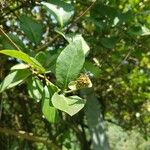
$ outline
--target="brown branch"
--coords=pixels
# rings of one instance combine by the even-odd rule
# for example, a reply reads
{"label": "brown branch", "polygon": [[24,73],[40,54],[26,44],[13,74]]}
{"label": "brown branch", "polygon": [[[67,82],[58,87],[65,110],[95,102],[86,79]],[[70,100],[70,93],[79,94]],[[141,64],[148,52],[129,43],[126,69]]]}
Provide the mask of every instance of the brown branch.
{"label": "brown branch", "polygon": [[19,47],[17,46],[15,42],[13,42],[11,38],[6,34],[4,30],[0,27],[0,32],[7,40],[8,38],[9,43],[16,49],[20,51],[21,51]]}
{"label": "brown branch", "polygon": [[39,142],[51,147],[55,149],[56,150],[61,150],[61,148],[57,145],[51,141],[46,139],[47,138],[42,137],[34,136],[24,131],[19,131],[21,132],[17,131],[14,131],[14,130],[3,127],[0,127],[0,132],[6,134],[14,136],[28,140],[35,142]]}

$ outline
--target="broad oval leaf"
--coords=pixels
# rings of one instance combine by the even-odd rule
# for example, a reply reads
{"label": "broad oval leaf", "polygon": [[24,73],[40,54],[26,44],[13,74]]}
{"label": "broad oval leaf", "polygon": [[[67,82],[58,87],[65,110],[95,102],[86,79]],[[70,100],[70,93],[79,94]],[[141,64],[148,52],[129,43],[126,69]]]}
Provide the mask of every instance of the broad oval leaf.
{"label": "broad oval leaf", "polygon": [[54,2],[54,4],[45,2],[41,2],[41,4],[47,7],[50,12],[55,18],[61,27],[63,27],[69,20],[72,16],[73,14],[73,9],[72,5],[64,2],[62,1],[58,1],[60,2]]}
{"label": "broad oval leaf", "polygon": [[58,110],[54,107],[52,106],[51,102],[51,98],[54,93],[54,90],[56,93],[57,89],[56,89],[51,85],[47,85],[49,86],[45,86],[43,90],[42,103],[42,112],[44,116],[50,123],[54,123],[58,121],[59,117]]}
{"label": "broad oval leaf", "polygon": [[17,70],[13,71],[8,74],[0,85],[0,93],[7,89],[11,88],[21,83],[30,75],[31,75],[31,71],[30,71],[26,69],[22,70]]}
{"label": "broad oval leaf", "polygon": [[82,35],[79,34],[73,35],[70,34],[69,36],[69,34],[65,36],[66,40],[70,43],[74,41],[75,43],[75,41],[79,41],[79,39],[82,43],[82,48],[85,55],[87,55],[88,54],[90,49],[88,45],[82,36]]}
{"label": "broad oval leaf", "polygon": [[84,106],[86,102],[86,100],[81,98],[77,96],[75,96],[65,97],[64,95],[60,95],[57,93],[55,93],[52,98],[52,103],[54,107],[60,110],[65,112],[71,116],[72,116],[79,112]]}
{"label": "broad oval leaf", "polygon": [[43,27],[41,23],[41,22],[38,21],[33,19],[33,18],[30,17],[25,15],[22,15],[19,17],[21,22],[20,21],[20,26],[21,30],[23,30],[28,39],[32,42],[36,44],[39,44],[42,39],[43,31]]}
{"label": "broad oval leaf", "polygon": [[63,85],[64,88],[66,88],[68,83],[76,78],[80,72],[83,66],[85,60],[85,56],[83,51],[82,48],[82,43],[80,40],[71,43],[61,52],[57,59],[56,64],[56,77],[59,84]]}
{"label": "broad oval leaf", "polygon": [[41,72],[45,72],[45,70],[42,66],[37,60],[32,57],[31,57],[25,53],[17,50],[0,50],[0,53],[7,55],[11,57],[13,57],[21,60],[29,64],[34,68],[40,71]]}

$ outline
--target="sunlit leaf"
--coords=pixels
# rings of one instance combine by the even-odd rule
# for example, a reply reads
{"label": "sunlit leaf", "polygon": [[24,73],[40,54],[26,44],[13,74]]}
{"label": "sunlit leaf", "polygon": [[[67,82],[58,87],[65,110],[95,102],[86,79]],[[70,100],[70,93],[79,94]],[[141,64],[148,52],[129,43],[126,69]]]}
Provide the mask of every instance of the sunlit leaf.
{"label": "sunlit leaf", "polygon": [[52,103],[54,107],[69,114],[71,116],[72,116],[79,112],[84,106],[86,102],[85,99],[79,98],[81,97],[75,96],[65,97],[64,95],[60,95],[57,93],[55,93],[52,98]]}
{"label": "sunlit leaf", "polygon": [[11,57],[13,57],[21,60],[27,63],[32,66],[34,66],[32,67],[42,72],[45,72],[45,70],[37,60],[32,57],[31,57],[25,53],[17,50],[0,50],[0,53],[7,55]]}
{"label": "sunlit leaf", "polygon": [[14,70],[25,69],[29,68],[29,65],[22,63],[18,64],[17,64],[10,68],[10,70]]}
{"label": "sunlit leaf", "polygon": [[7,89],[11,88],[21,83],[30,75],[31,75],[31,72],[28,70],[17,70],[10,72],[5,78],[0,85],[0,93]]}
{"label": "sunlit leaf", "polygon": [[83,35],[77,34],[67,34],[67,35],[63,33],[64,32],[60,30],[62,29],[56,28],[55,27],[55,31],[59,34],[63,36],[69,43],[75,42],[80,40],[82,43],[82,48],[84,52],[85,56],[86,55],[88,54],[90,49],[87,43],[82,36]]}
{"label": "sunlit leaf", "polygon": [[54,3],[41,2],[41,4],[48,8],[49,12],[53,15],[61,27],[62,27],[69,21],[73,14],[73,8],[71,4],[66,3],[62,1],[58,1],[56,0],[56,3],[54,0]]}
{"label": "sunlit leaf", "polygon": [[58,83],[59,83],[65,87],[63,88],[66,88],[68,83],[76,78],[80,72],[80,71],[82,68],[85,60],[85,56],[82,49],[82,42],[80,40],[71,43],[61,52],[57,59],[56,64],[56,76]]}

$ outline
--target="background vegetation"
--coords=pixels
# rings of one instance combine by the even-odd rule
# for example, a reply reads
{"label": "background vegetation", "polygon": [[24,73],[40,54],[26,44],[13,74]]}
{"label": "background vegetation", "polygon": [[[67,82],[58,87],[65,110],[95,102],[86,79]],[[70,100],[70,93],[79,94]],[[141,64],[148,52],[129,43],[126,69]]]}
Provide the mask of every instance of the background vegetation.
{"label": "background vegetation", "polygon": [[[95,1],[89,0],[73,0],[47,0],[46,2],[50,3],[67,10],[68,14],[63,16],[62,12],[57,16],[42,5],[40,0],[11,0],[5,1],[1,0],[0,3],[1,8],[0,13],[0,49],[19,49],[30,56],[35,57],[43,65],[53,72],[47,75],[48,80],[55,82],[55,66],[57,58],[62,50],[68,43],[62,34],[81,34],[90,47],[89,53],[86,57],[82,72],[88,74],[93,84],[92,88],[87,88],[79,90],[75,93],[79,96],[87,99],[85,107],[78,113],[72,117],[59,111],[60,117],[54,124],[43,117],[40,99],[37,91],[32,91],[30,86],[33,80],[27,80],[18,86],[0,92],[0,146],[2,150],[21,150],[19,149],[30,150],[32,149],[39,150],[55,149],[86,150],[90,149],[95,150],[103,149],[101,150],[150,150],[150,144],[150,72],[150,2],[147,0],[99,0]],[[9,58],[4,55],[0,54],[0,80],[3,81],[10,71],[11,67],[21,62],[19,59]],[[76,62],[76,69],[80,66]]]}

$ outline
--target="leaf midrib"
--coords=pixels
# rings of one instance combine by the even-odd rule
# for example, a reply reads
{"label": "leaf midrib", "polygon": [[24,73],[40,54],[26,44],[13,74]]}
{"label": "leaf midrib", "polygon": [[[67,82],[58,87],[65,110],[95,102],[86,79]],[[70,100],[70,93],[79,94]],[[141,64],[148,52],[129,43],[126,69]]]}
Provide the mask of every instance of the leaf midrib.
{"label": "leaf midrib", "polygon": [[64,90],[66,88],[68,79],[70,69],[74,61],[75,56],[77,53],[77,49],[74,54],[73,59],[72,59],[70,64],[69,67],[66,77],[64,86]]}

